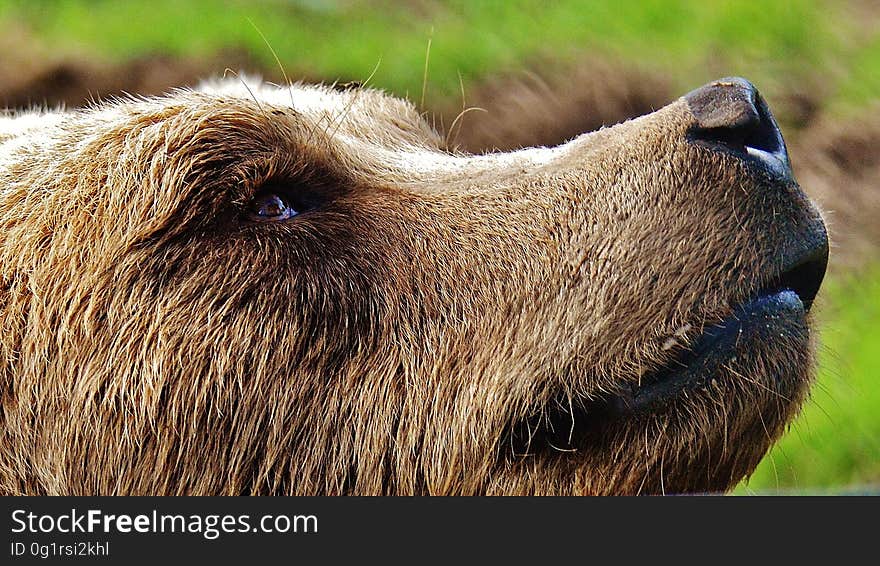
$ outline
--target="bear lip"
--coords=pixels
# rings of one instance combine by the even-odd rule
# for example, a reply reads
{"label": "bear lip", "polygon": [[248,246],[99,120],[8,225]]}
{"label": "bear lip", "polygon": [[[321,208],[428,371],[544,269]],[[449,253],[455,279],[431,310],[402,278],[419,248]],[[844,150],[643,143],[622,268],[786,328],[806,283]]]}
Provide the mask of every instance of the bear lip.
{"label": "bear lip", "polygon": [[661,367],[623,384],[615,392],[592,399],[571,400],[563,395],[555,398],[540,412],[514,423],[507,433],[506,443],[518,457],[543,452],[577,452],[585,437],[600,430],[602,426],[663,412],[689,393],[714,381],[714,376],[725,364],[736,361],[739,341],[742,336],[754,337],[765,334],[767,340],[780,335],[795,334],[805,328],[806,307],[796,291],[789,289],[764,290],[754,298],[736,307],[731,315],[719,323],[707,326],[688,348],[679,348],[678,340],[664,344],[664,350],[677,350],[671,360]]}
{"label": "bear lip", "polygon": [[[747,328],[768,318],[772,320],[785,319],[803,323],[810,310],[824,278],[828,260],[828,241],[824,226],[817,225],[800,238],[801,250],[782,259],[785,266],[779,274],[769,279],[743,302],[734,307],[733,313],[721,322],[705,328],[689,349],[679,350],[679,355],[646,378],[641,378],[637,386],[631,386],[629,390],[612,397],[609,404],[615,413],[638,412],[674,398],[689,385],[696,385],[693,374],[710,375],[716,370],[703,363],[712,357],[723,358],[725,352],[735,356],[736,343],[730,341],[731,336],[738,338]],[[664,351],[679,345],[678,338],[682,338],[691,327],[687,325],[678,330],[663,345]]]}
{"label": "bear lip", "polygon": [[718,323],[706,328],[693,344],[660,369],[643,377],[638,385],[633,385],[607,400],[606,414],[610,417],[655,412],[676,399],[686,390],[697,387],[708,379],[727,361],[736,359],[737,341],[745,332],[755,332],[759,325],[776,326],[784,330],[790,321],[795,324],[804,320],[807,311],[804,303],[794,289],[777,289],[759,292],[756,298],[739,305],[731,316]]}
{"label": "bear lip", "polygon": [[781,274],[773,278],[758,291],[757,296],[766,295],[775,290],[790,290],[796,293],[803,304],[805,312],[809,312],[823,280],[827,268],[828,258],[828,241],[823,229],[822,233],[817,236],[818,244],[813,247],[806,255],[796,258],[785,268]]}
{"label": "bear lip", "polygon": [[514,424],[508,432],[508,442],[515,455],[531,454],[543,447],[559,452],[577,452],[578,440],[600,425],[660,412],[686,395],[688,391],[697,389],[711,381],[725,363],[736,361],[739,340],[743,337],[768,341],[781,336],[798,335],[806,341],[808,330],[806,317],[822,282],[828,258],[827,238],[822,231],[802,240],[809,243],[805,251],[790,258],[784,271],[773,277],[733,308],[732,313],[719,323],[704,327],[702,333],[686,348],[681,343],[691,328],[690,324],[683,325],[664,342],[662,351],[675,351],[671,359],[662,366],[620,386],[619,391],[592,399],[571,400],[568,396],[560,396],[547,404],[543,410]]}

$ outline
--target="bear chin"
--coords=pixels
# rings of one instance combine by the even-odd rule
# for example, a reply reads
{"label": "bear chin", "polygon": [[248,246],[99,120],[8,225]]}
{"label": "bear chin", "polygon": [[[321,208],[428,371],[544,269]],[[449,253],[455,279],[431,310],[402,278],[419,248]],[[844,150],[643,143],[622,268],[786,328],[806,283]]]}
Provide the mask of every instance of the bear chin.
{"label": "bear chin", "polygon": [[[678,349],[677,355],[664,366],[624,381],[616,392],[601,393],[591,399],[575,399],[561,393],[529,417],[516,422],[504,433],[501,445],[506,448],[505,468],[523,476],[511,481],[526,493],[543,493],[546,486],[578,486],[571,493],[603,494],[608,493],[635,494],[726,491],[748,474],[783,431],[806,397],[812,378],[812,349],[808,307],[796,292],[789,288],[766,290],[736,307],[727,318],[706,328],[687,348],[672,339],[665,344]],[[620,446],[642,445],[647,456],[653,451],[663,455],[656,463],[649,458],[643,468],[620,474],[621,459],[627,459]],[[587,477],[608,467],[604,482],[596,485],[588,481],[570,482],[588,469]],[[754,423],[744,429],[709,426],[723,414],[732,423]],[[764,442],[739,443],[739,438],[756,438],[755,423]],[[561,477],[550,481],[537,470]],[[686,474],[668,474],[675,469],[691,470]],[[694,473],[704,466],[706,474]]]}

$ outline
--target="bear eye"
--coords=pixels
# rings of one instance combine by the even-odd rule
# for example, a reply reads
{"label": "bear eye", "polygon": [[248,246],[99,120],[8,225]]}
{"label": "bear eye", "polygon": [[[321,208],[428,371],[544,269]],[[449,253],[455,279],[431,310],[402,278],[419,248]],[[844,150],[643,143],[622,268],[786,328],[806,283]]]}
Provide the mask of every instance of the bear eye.
{"label": "bear eye", "polygon": [[247,214],[249,219],[256,221],[280,221],[289,219],[299,214],[299,212],[287,198],[276,192],[264,192],[257,195],[249,204]]}

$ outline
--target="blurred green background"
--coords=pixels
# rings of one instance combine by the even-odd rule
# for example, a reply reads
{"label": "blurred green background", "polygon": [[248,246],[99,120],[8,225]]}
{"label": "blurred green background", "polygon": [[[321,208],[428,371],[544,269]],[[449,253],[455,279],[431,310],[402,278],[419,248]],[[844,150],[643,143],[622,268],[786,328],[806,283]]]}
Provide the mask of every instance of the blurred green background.
{"label": "blurred green background", "polygon": [[[832,492],[880,485],[880,270],[878,232],[849,226],[873,226],[880,196],[880,145],[861,143],[862,152],[839,163],[833,175],[816,166],[831,151],[846,151],[857,139],[880,140],[880,123],[875,118],[880,90],[880,3],[868,1],[766,0],[762,2],[685,0],[513,2],[300,0],[296,1],[226,2],[167,0],[115,2],[95,0],[0,2],[0,25],[8,65],[0,73],[0,96],[16,102],[15,92],[37,93],[35,84],[54,88],[69,78],[72,61],[88,61],[86,79],[139,58],[161,55],[160,66],[187,59],[189,75],[222,72],[225,65],[248,65],[269,76],[280,77],[276,54],[289,77],[316,80],[363,80],[419,103],[427,110],[462,106],[462,99],[496,77],[544,68],[547,85],[565,84],[567,69],[578,68],[579,61],[606,61],[610,67],[645,73],[669,89],[657,98],[676,96],[720,76],[743,75],[757,84],[776,111],[790,145],[796,172],[809,193],[805,178],[829,189],[812,194],[833,215],[832,228],[840,228],[831,269],[818,311],[821,332],[818,382],[805,411],[738,493],[786,490]],[[835,216],[854,197],[845,191],[860,191],[855,212]],[[140,71],[122,70],[120,90]],[[814,140],[833,139],[847,141],[824,149]],[[591,82],[580,72],[576,80]]]}

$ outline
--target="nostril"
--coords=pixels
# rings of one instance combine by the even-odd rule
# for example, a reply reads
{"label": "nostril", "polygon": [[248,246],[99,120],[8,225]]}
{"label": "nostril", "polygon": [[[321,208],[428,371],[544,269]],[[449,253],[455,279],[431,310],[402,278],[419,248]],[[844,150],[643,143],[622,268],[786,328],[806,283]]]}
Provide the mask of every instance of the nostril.
{"label": "nostril", "polygon": [[758,114],[758,120],[751,123],[747,129],[744,145],[748,148],[753,148],[772,153],[782,152],[786,151],[781,133],[766,104],[762,97],[756,91],[755,96],[755,104]]}
{"label": "nostril", "polygon": [[760,97],[756,97],[754,104],[751,108],[742,110],[734,118],[729,125],[705,128],[699,126],[692,129],[690,134],[691,140],[706,142],[710,144],[720,144],[731,150],[747,153],[749,148],[771,153],[778,153],[784,151],[784,143],[780,133],[765,104]]}
{"label": "nostril", "polygon": [[711,83],[688,94],[684,97],[696,121],[689,131],[689,140],[709,148],[759,162],[780,176],[790,177],[791,173],[783,137],[766,103],[752,84],[742,78],[728,78]]}

